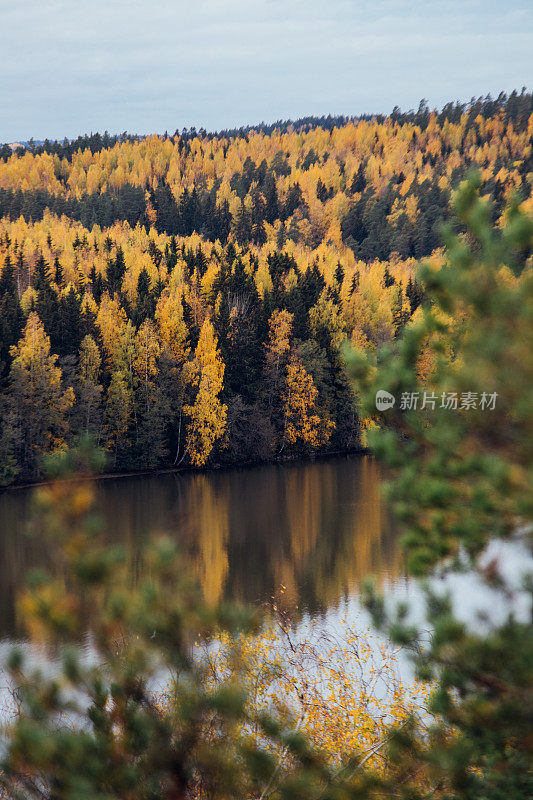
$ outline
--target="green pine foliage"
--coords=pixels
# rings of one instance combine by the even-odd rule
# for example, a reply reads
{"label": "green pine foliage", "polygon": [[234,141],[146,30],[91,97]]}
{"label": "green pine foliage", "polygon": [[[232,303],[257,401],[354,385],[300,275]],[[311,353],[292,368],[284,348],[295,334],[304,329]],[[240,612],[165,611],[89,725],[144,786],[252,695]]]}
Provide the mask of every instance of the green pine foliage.
{"label": "green pine foliage", "polygon": [[[476,175],[462,185],[454,200],[455,211],[468,232],[466,237],[457,237],[447,230],[447,267],[437,272],[429,264],[420,268],[418,278],[426,298],[419,323],[407,325],[399,342],[385,348],[374,366],[354,352],[348,354],[351,370],[365,395],[366,410],[379,424],[369,437],[372,448],[394,473],[388,491],[404,533],[403,540],[411,573],[422,578],[457,570],[473,572],[506,611],[503,621],[494,618],[487,607],[474,627],[459,620],[450,598],[437,591],[434,581],[426,585],[426,612],[431,635],[406,624],[407,608],[399,608],[396,620],[386,616],[383,601],[370,586],[369,603],[376,619],[397,640],[411,648],[421,678],[437,681],[430,708],[439,717],[429,740],[419,740],[403,731],[395,737],[392,756],[432,777],[436,796],[465,800],[520,800],[533,795],[533,632],[531,610],[533,575],[524,575],[521,589],[489,546],[498,540],[511,540],[533,554],[532,456],[533,308],[533,273],[530,262],[524,267],[518,256],[533,238],[533,220],[511,203],[503,229],[492,228],[490,202],[479,198],[480,179]],[[395,406],[378,415],[374,401],[378,390],[387,390],[397,398]],[[417,409],[402,408],[401,397],[417,392],[436,402],[419,402]],[[423,385],[419,376],[420,359],[425,354],[432,364]],[[459,396],[458,410],[441,406],[452,392]],[[522,591],[526,611],[516,614],[517,596]],[[475,398],[475,407],[460,407],[468,392]],[[407,797],[425,797],[412,785],[404,790]],[[486,401],[489,395],[495,397],[494,411]]]}

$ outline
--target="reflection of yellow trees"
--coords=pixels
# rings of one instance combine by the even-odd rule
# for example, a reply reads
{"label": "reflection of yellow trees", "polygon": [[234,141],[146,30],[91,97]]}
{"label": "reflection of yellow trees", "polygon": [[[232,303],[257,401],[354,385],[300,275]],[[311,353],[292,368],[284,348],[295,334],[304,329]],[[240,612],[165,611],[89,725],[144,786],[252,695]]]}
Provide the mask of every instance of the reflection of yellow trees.
{"label": "reflection of yellow trees", "polygon": [[312,584],[313,595],[319,602],[327,604],[337,602],[341,596],[355,590],[361,579],[370,573],[376,573],[383,578],[399,575],[401,566],[380,495],[381,478],[378,466],[371,458],[365,458],[360,460],[359,469],[351,472],[349,481],[342,482],[342,465],[330,463],[312,465],[305,468],[289,471],[286,481],[286,513],[290,555],[285,551],[273,555],[277,562],[274,572],[278,588],[283,584],[285,603],[297,600],[297,587],[301,587],[304,575]]}
{"label": "reflection of yellow trees", "polygon": [[193,561],[193,569],[201,583],[206,601],[211,604],[215,604],[221,599],[229,569],[228,555],[229,525],[229,496],[227,492],[216,492],[210,479],[205,475],[197,475],[191,478],[189,507],[195,535],[194,549],[196,556]]}
{"label": "reflection of yellow trees", "polygon": [[340,509],[345,509],[340,518],[342,533],[338,540],[335,558],[330,560],[331,571],[329,575],[321,574],[318,578],[316,589],[317,595],[325,604],[334,603],[342,596],[356,589],[363,578],[370,574],[376,574],[382,580],[398,576],[401,570],[400,554],[391,530],[391,523],[387,516],[381,496],[381,475],[379,467],[373,459],[366,457],[361,460],[359,469],[352,482],[351,497],[339,498]]}
{"label": "reflection of yellow trees", "polygon": [[321,482],[322,474],[317,472],[316,465],[312,465],[307,469],[300,469],[289,472],[286,483],[286,500],[288,532],[292,557],[296,564],[303,562],[315,545],[319,534],[321,519],[321,513],[324,499],[323,494],[324,488]]}
{"label": "reflection of yellow trees", "polygon": [[400,554],[390,531],[390,521],[387,517],[381,495],[382,478],[379,467],[373,459],[366,457],[361,460],[358,484],[354,488],[352,526],[353,534],[343,539],[343,547],[335,561],[335,585],[348,588],[362,579],[370,573],[375,573],[384,578],[397,576],[401,568]]}
{"label": "reflection of yellow trees", "polygon": [[302,578],[302,574],[308,566],[310,561],[316,567],[313,556],[320,536],[325,534],[321,529],[324,503],[327,492],[324,485],[327,479],[320,465],[310,465],[305,469],[291,469],[287,474],[285,484],[285,504],[288,547],[274,555],[276,564],[273,571],[276,579],[275,591],[282,589],[278,599],[286,607],[293,607],[299,603]]}
{"label": "reflection of yellow trees", "polygon": [[[249,601],[266,600],[279,593],[278,602],[286,608],[327,608],[357,589],[359,581],[372,571],[384,580],[402,574],[400,555],[380,498],[380,470],[370,458],[336,460],[312,464],[262,468],[248,472],[231,472],[105,481],[99,485],[102,512],[109,540],[125,544],[129,552],[133,580],[145,569],[139,556],[140,545],[149,535],[166,534],[174,537],[183,551],[185,567],[200,580],[207,601],[215,603],[223,597]],[[12,595],[28,567],[48,562],[51,554],[23,535],[28,493],[6,493],[0,499],[1,540],[0,547],[1,606],[5,611],[3,630],[12,628]]]}

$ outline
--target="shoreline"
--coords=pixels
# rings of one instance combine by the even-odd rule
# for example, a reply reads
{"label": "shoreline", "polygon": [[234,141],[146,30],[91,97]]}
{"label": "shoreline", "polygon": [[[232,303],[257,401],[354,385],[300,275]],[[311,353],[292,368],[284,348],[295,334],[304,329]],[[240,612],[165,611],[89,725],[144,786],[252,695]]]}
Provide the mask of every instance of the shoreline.
{"label": "shoreline", "polygon": [[[269,465],[302,464],[328,460],[336,457],[347,456],[357,456],[371,455],[369,448],[361,447],[355,447],[345,450],[341,450],[319,453],[308,456],[287,456],[251,462],[227,464],[218,463],[205,467],[196,467],[189,465],[181,467],[164,467],[150,470],[144,469],[116,472],[104,472],[92,476],[92,480],[97,481],[115,479],[123,479],[137,477],[158,477],[171,474],[200,474],[241,469],[246,469]],[[48,485],[53,481],[46,480],[36,480],[31,482],[15,483],[0,488],[0,496],[5,493],[35,488]]]}

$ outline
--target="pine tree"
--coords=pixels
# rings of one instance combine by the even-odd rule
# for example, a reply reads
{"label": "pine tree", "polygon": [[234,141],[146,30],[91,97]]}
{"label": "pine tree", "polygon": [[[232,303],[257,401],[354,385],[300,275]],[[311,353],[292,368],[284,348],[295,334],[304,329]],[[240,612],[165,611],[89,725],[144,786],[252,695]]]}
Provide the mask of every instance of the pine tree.
{"label": "pine tree", "polygon": [[99,304],[104,290],[104,282],[101,275],[97,273],[94,263],[89,274],[92,295],[97,303]]}
{"label": "pine tree", "polygon": [[57,254],[54,260],[54,280],[56,285],[59,290],[63,287],[63,270],[58,258]]}
{"label": "pine tree", "polygon": [[242,290],[233,294],[233,303],[228,315],[226,337],[226,346],[223,352],[225,367],[224,381],[225,385],[225,394],[239,395],[247,402],[253,402],[255,395],[263,364],[263,351],[259,328],[258,300],[252,295]]}
{"label": "pine tree", "polygon": [[234,222],[234,230],[233,230],[236,241],[241,245],[249,242],[252,236],[252,225],[250,217],[243,203],[242,203]]}
{"label": "pine tree", "polygon": [[80,346],[83,333],[82,326],[81,299],[77,293],[72,283],[67,292],[63,293],[59,300],[58,309],[57,342],[56,350],[60,356],[77,353]]}
{"label": "pine tree", "polygon": [[139,274],[137,285],[137,296],[134,310],[132,316],[133,321],[136,326],[140,326],[146,319],[153,319],[155,311],[156,302],[150,287],[150,279],[147,271],[144,267]]}
{"label": "pine tree", "polygon": [[389,270],[388,262],[385,267],[382,284],[384,288],[388,288],[394,285],[396,281]]}
{"label": "pine tree", "polygon": [[154,205],[156,212],[156,227],[159,232],[166,232],[169,234],[176,234],[181,233],[180,227],[185,228],[184,232],[193,232],[187,228],[189,223],[182,220],[183,210],[187,202],[182,198],[179,211],[175,198],[169,185],[164,181],[160,181],[154,195]]}
{"label": "pine tree", "polygon": [[302,204],[303,200],[302,192],[299,183],[295,183],[290,186],[288,190],[284,206],[283,213],[284,214],[283,219],[287,219],[292,216],[298,207]]}
{"label": "pine tree", "polygon": [[265,201],[265,207],[264,216],[267,223],[273,224],[279,216],[279,206],[278,197],[275,179],[271,172],[266,175],[263,185],[263,194]]}
{"label": "pine tree", "polygon": [[339,289],[339,291],[342,287],[345,275],[345,272],[339,260],[335,272],[335,279]]}
{"label": "pine tree", "polygon": [[[391,471],[389,495],[403,531],[409,571],[423,580],[427,624],[406,626],[409,610],[405,605],[388,616],[382,599],[370,587],[368,603],[378,624],[412,653],[419,676],[435,682],[428,709],[436,715],[430,738],[419,734],[413,726],[395,734],[394,759],[404,774],[403,789],[406,798],[419,796],[412,776],[424,772],[431,796],[441,792],[456,800],[512,798],[518,800],[533,795],[531,723],[533,643],[531,619],[531,575],[524,577],[522,598],[529,610],[517,614],[517,576],[502,567],[501,559],[487,554],[502,552],[502,540],[520,541],[524,559],[530,563],[532,550],[531,455],[533,451],[531,383],[533,379],[532,338],[533,275],[522,271],[518,251],[533,240],[533,219],[520,210],[517,200],[509,205],[503,229],[491,227],[492,207],[478,196],[482,178],[475,176],[460,186],[453,205],[467,236],[455,237],[450,226],[446,232],[447,265],[437,273],[428,263],[418,273],[428,300],[424,313],[415,324],[406,327],[398,348],[377,354],[378,369],[353,354],[349,358],[359,390],[364,392],[364,412],[376,415],[375,392],[385,389],[399,397],[419,390],[418,363],[428,346],[434,363],[423,388],[437,402],[411,410],[396,406],[383,413],[383,429],[369,434],[370,445]],[[431,579],[436,573],[440,580],[457,572],[466,574],[493,597],[500,613],[482,615],[470,626],[458,616],[449,596]],[[473,399],[469,409],[445,405],[452,394]]]}
{"label": "pine tree", "polygon": [[60,316],[59,309],[59,302],[58,297],[52,286],[49,272],[42,253],[38,257],[33,276],[33,287],[36,292],[35,304],[34,308],[46,332],[50,337],[55,352],[59,352],[61,344],[61,334],[59,320]]}
{"label": "pine tree", "polygon": [[421,305],[423,298],[423,293],[420,285],[415,278],[414,282],[410,276],[406,290],[406,296],[408,299],[410,304],[411,314],[414,314],[417,308]]}
{"label": "pine tree", "polygon": [[114,260],[112,257],[108,260],[107,273],[107,282],[110,293],[120,292],[122,287],[122,282],[126,269],[123,250],[119,244],[116,251]]}
{"label": "pine tree", "polygon": [[394,338],[399,338],[410,316],[408,308],[406,306],[404,299],[403,288],[400,281],[397,292],[397,296],[392,308],[392,320],[394,331]]}
{"label": "pine tree", "polygon": [[316,188],[316,196],[321,202],[325,202],[328,198],[328,192],[327,188],[319,177]]}
{"label": "pine tree", "polygon": [[357,171],[354,175],[351,185],[351,194],[363,192],[367,184],[363,163],[361,162]]}
{"label": "pine tree", "polygon": [[285,222],[281,220],[276,237],[276,245],[277,249],[281,251],[284,248],[287,236]]}

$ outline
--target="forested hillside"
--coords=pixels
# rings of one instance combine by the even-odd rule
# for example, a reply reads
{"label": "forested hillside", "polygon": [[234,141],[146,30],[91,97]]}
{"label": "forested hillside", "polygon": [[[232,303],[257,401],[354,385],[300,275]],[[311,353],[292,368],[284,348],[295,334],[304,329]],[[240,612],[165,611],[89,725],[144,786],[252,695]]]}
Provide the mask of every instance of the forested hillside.
{"label": "forested hillside", "polygon": [[362,440],[358,408],[338,348],[345,338],[369,350],[398,337],[425,298],[415,278],[418,260],[429,257],[436,270],[443,264],[439,226],[448,218],[451,193],[472,167],[480,171],[483,193],[493,197],[495,224],[504,218],[507,201],[517,193],[530,210],[533,142],[532,96],[524,92],[431,112],[422,104],[417,113],[359,119],[327,118],[209,134],[204,131],[151,137],[93,135],[76,141],[0,151],[0,370],[1,392],[0,466],[2,483],[38,478],[41,456],[90,432],[108,450],[111,469],[136,469],[216,463],[239,463],[357,447]]}

